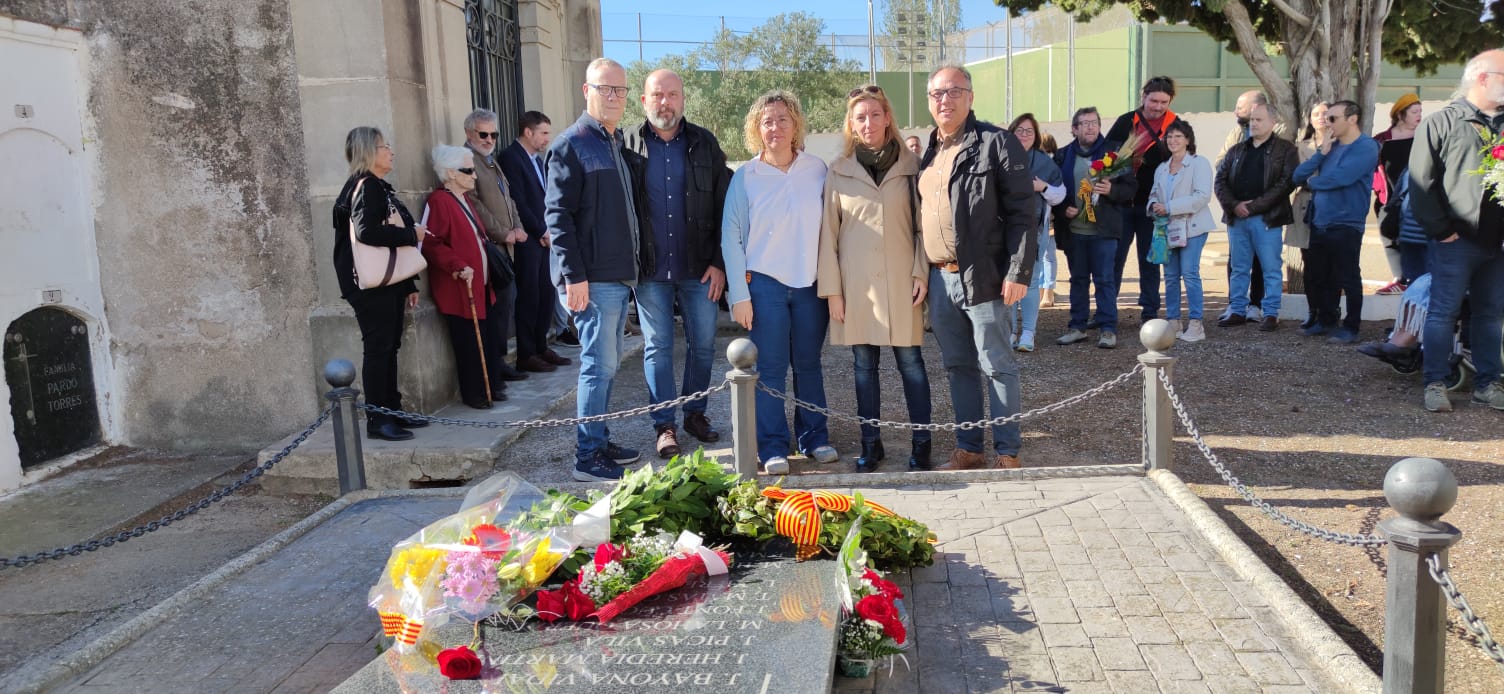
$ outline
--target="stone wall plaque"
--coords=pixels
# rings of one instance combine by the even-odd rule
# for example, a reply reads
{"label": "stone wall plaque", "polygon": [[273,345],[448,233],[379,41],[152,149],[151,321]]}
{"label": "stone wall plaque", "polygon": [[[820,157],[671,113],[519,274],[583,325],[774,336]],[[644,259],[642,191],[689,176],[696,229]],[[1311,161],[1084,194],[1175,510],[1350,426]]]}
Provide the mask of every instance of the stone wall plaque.
{"label": "stone wall plaque", "polygon": [[[605,694],[652,691],[781,693],[828,692],[832,687],[840,603],[835,564],[827,561],[794,562],[791,558],[750,555],[740,551],[730,577],[705,578],[645,601],[604,626],[591,621],[548,624],[534,621],[519,632],[485,626],[481,658],[489,663],[480,681],[449,681],[429,661],[418,655],[404,657],[389,649],[333,691],[345,694],[376,692],[587,692]],[[444,648],[465,644],[472,638],[468,623],[450,623],[437,630]]]}
{"label": "stone wall plaque", "polygon": [[4,337],[5,378],[11,392],[10,405],[22,467],[27,468],[97,444],[102,439],[93,377],[88,328],[82,320],[63,310],[52,308],[40,308],[23,315],[10,325]]}

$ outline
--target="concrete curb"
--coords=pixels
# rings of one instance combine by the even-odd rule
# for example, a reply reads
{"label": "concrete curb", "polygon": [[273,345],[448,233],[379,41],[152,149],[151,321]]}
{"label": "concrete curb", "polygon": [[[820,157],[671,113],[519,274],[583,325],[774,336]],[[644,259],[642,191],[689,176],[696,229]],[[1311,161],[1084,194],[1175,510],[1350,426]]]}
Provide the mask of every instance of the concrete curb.
{"label": "concrete curb", "polygon": [[786,488],[806,489],[839,487],[853,488],[956,484],[961,485],[996,482],[1049,479],[1065,479],[1102,476],[1144,476],[1143,466],[1139,464],[1047,467],[953,471],[916,471],[860,473],[853,472],[804,474],[781,477],[759,475],[756,480],[763,486],[777,485]]}
{"label": "concrete curb", "polygon": [[[68,679],[82,674],[161,623],[181,612],[195,602],[209,595],[222,584],[254,566],[352,505],[365,500],[388,496],[380,492],[359,491],[338,499],[203,577],[151,608],[141,613],[75,652],[38,666],[25,665],[0,683],[0,690],[28,693],[48,691],[60,685]],[[454,492],[459,490],[443,489],[439,490],[411,490],[425,496],[438,496],[432,492]]]}
{"label": "concrete curb", "polygon": [[1152,470],[1146,474],[1186,516],[1233,570],[1256,589],[1285,623],[1295,641],[1312,653],[1316,664],[1348,691],[1357,694],[1371,694],[1382,690],[1382,681],[1334,631],[1227,526],[1203,500],[1192,492],[1177,475],[1167,470]]}

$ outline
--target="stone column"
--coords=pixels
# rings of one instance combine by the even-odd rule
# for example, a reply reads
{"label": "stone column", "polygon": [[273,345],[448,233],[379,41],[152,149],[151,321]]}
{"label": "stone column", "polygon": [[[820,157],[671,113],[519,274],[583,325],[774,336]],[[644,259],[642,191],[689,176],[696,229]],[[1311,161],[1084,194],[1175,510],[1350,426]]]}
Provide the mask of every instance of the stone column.
{"label": "stone column", "polygon": [[1385,498],[1401,517],[1383,520],[1378,526],[1388,538],[1383,677],[1383,694],[1439,694],[1445,690],[1444,682],[1447,603],[1438,584],[1430,575],[1427,558],[1435,553],[1441,569],[1446,569],[1448,548],[1460,539],[1461,532],[1439,518],[1456,503],[1458,489],[1455,477],[1439,460],[1407,457],[1390,468],[1383,483]]}

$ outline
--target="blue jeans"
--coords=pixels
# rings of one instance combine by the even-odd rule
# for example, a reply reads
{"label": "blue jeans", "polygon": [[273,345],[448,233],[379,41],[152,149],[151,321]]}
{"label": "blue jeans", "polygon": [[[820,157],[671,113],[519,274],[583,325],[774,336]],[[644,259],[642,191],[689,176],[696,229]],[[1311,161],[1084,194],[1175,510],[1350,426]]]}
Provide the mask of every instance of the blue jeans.
{"label": "blue jeans", "polygon": [[1070,329],[1082,330],[1087,329],[1092,287],[1095,286],[1097,309],[1094,321],[1106,332],[1116,332],[1118,319],[1116,303],[1117,297],[1117,277],[1113,265],[1119,244],[1118,239],[1106,236],[1089,236],[1074,234],[1072,238],[1073,252],[1069,255],[1070,271]]}
{"label": "blue jeans", "polygon": [[[909,421],[918,424],[931,424],[931,405],[930,386],[920,346],[892,346],[892,351],[902,380]],[[855,390],[859,417],[880,419],[882,394],[878,374],[881,347],[874,345],[853,345]],[[880,440],[880,431],[878,427],[863,423],[861,427],[862,442],[868,442]],[[918,443],[931,440],[932,436],[930,431],[914,430],[911,441]]]}
{"label": "blue jeans", "polygon": [[1152,243],[1154,220],[1145,213],[1145,205],[1135,203],[1124,210],[1124,226],[1114,259],[1114,297],[1120,296],[1124,270],[1131,245],[1137,240],[1137,257],[1140,280],[1138,304],[1143,310],[1144,319],[1156,317],[1160,307],[1160,265],[1148,262],[1146,255]]}
{"label": "blue jeans", "polygon": [[1471,301],[1470,345],[1476,373],[1474,388],[1480,390],[1500,379],[1501,372],[1501,329],[1504,325],[1504,251],[1497,247],[1484,247],[1466,238],[1460,238],[1448,244],[1432,239],[1429,244],[1429,266],[1431,274],[1431,291],[1423,336],[1423,374],[1426,383],[1443,382],[1450,371],[1449,358],[1452,352],[1454,329],[1465,297]]}
{"label": "blue jeans", "polygon": [[1180,288],[1183,279],[1185,287],[1188,310],[1188,319],[1200,321],[1203,317],[1204,300],[1200,270],[1200,259],[1207,240],[1207,233],[1187,238],[1187,245],[1182,248],[1170,248],[1164,268],[1165,300],[1166,317],[1173,321],[1180,319]]}
{"label": "blue jeans", "polygon": [[[1003,303],[1001,297],[977,305],[967,305],[961,275],[932,268],[929,280],[928,299],[933,332],[940,347],[950,386],[953,408],[957,423],[984,420],[982,392],[984,373],[990,388],[990,410],[993,418],[1017,414],[1021,404],[1018,368],[1007,335],[1010,308]],[[1022,443],[1019,423],[1013,423],[993,428],[994,451],[1001,455],[1018,455]],[[983,432],[979,429],[957,430],[957,448],[976,453],[982,452]]]}
{"label": "blue jeans", "polygon": [[1403,279],[1407,285],[1428,272],[1427,262],[1428,244],[1422,243],[1414,243],[1402,240],[1397,243],[1399,249]]}
{"label": "blue jeans", "polygon": [[[651,403],[655,404],[708,389],[713,363],[718,305],[707,297],[708,285],[700,283],[698,279],[686,279],[675,281],[646,281],[638,284],[636,291],[639,319],[644,337],[644,371]],[[674,386],[674,308],[676,297],[683,316],[686,345],[686,357],[682,379],[682,389],[676,392]],[[651,413],[655,425],[673,425],[675,420],[674,408],[667,408]],[[705,413],[706,401],[702,398],[685,404],[683,408],[686,413]]]}
{"label": "blue jeans", "polygon": [[1041,302],[1041,290],[1046,289],[1053,289],[1055,270],[1055,244],[1052,238],[1047,232],[1040,234],[1040,253],[1034,267],[1034,271],[1027,292],[1017,308],[1021,316],[1020,331],[1034,332],[1037,326],[1037,320]]}
{"label": "blue jeans", "polygon": [[[624,331],[631,288],[622,282],[591,282],[589,288],[589,302],[583,310],[574,313],[574,321],[581,345],[577,395],[577,416],[584,417],[607,413],[613,383],[624,349]],[[606,423],[577,424],[577,461],[584,461],[607,448],[609,433]]]}
{"label": "blue jeans", "polygon": [[1261,215],[1252,215],[1232,222],[1228,228],[1231,273],[1229,289],[1231,311],[1233,315],[1245,315],[1249,302],[1250,275],[1255,255],[1262,270],[1264,293],[1260,306],[1265,316],[1278,316],[1281,302],[1282,278],[1282,227],[1267,228]]}
{"label": "blue jeans", "polygon": [[[819,407],[826,407],[821,358],[829,320],[827,301],[817,295],[816,286],[791,288],[766,275],[753,271],[749,285],[753,316],[750,338],[758,349],[757,365],[760,381],[775,391],[785,392],[786,377],[792,366],[794,396]],[[759,390],[756,395],[758,454],[761,462],[791,454],[790,432],[783,400]],[[799,451],[807,454],[829,443],[826,415],[795,408],[794,431]]]}

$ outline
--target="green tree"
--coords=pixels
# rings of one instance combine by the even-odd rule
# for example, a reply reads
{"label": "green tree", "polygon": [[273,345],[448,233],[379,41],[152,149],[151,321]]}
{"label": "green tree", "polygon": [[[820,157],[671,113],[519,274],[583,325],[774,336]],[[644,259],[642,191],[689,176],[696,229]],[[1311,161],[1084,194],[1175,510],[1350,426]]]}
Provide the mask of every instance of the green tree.
{"label": "green tree", "polygon": [[[1302,123],[1313,103],[1348,98],[1360,103],[1364,127],[1370,126],[1382,59],[1428,74],[1440,66],[1462,62],[1475,53],[1499,45],[1504,18],[1504,0],[1492,1],[1493,23],[1480,22],[1483,6],[1476,3],[1424,0],[1130,0],[1055,0],[1051,3],[1080,19],[1088,19],[1116,4],[1128,5],[1140,21],[1187,22],[1242,55],[1285,123]],[[993,0],[1011,12],[1038,10],[1047,0]],[[1288,74],[1280,74],[1270,59],[1271,54],[1284,54],[1289,66]]]}
{"label": "green tree", "polygon": [[[803,11],[776,15],[745,35],[724,28],[711,41],[685,55],[669,55],[655,65],[636,61],[627,70],[635,93],[640,93],[645,76],[657,68],[670,68],[680,74],[686,85],[686,118],[714,132],[730,159],[747,159],[753,154],[744,147],[743,127],[748,108],[763,92],[776,88],[789,90],[799,98],[811,131],[839,130],[844,114],[846,93],[867,79],[856,61],[841,60],[820,40],[825,31],[824,21]],[[640,102],[635,112],[641,116]]]}

